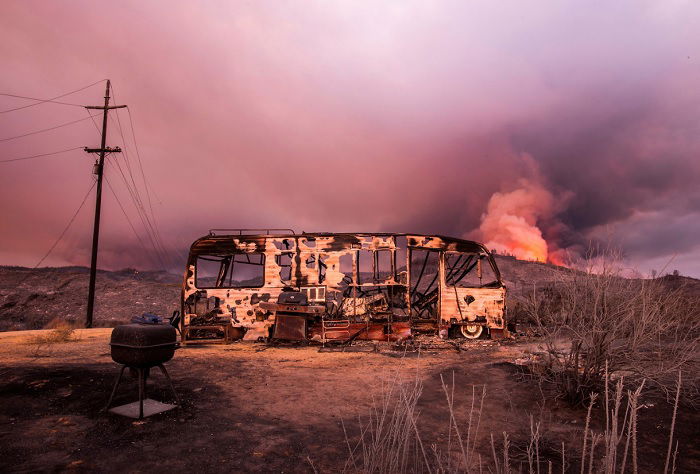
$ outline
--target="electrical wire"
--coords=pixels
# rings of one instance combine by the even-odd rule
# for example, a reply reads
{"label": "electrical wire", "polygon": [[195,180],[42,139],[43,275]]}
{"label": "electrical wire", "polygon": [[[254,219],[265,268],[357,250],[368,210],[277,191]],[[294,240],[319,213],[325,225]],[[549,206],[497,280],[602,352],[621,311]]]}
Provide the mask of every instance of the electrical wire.
{"label": "electrical wire", "polygon": [[[140,155],[138,144],[135,133],[135,129],[131,112],[128,105],[126,108],[128,114],[130,127],[133,141],[138,161],[141,174],[145,187],[150,210],[155,222],[155,214],[153,210],[150,194],[149,185],[144,172]],[[117,119],[121,132],[121,123],[119,114],[117,109]],[[112,90],[114,94],[114,89],[112,86]],[[116,94],[114,96],[116,102]],[[122,136],[123,139],[123,133]]]}
{"label": "electrical wire", "polygon": [[[137,140],[136,138],[132,115],[128,106],[126,108],[129,118],[129,122],[133,141],[137,157],[141,175],[144,185],[151,214],[157,237],[162,247],[164,247],[162,243],[162,238],[157,222],[154,210],[153,209],[151,197],[150,186],[146,177],[143,167]],[[120,132],[126,148],[126,142],[123,133],[120,119],[119,110],[116,110],[117,121],[119,125]],[[113,87],[112,88],[113,94],[116,102],[116,94]]]}
{"label": "electrical wire", "polygon": [[99,135],[101,136],[101,131],[94,118],[96,116],[100,114],[91,115],[89,110],[87,109],[85,109],[85,110],[95,127],[98,134]]}
{"label": "electrical wire", "polygon": [[[136,180],[132,169],[128,143],[124,134],[124,128],[121,123],[119,110],[115,110],[116,118],[116,123],[110,114],[110,118],[118,130],[122,139],[123,152],[125,157],[126,174],[121,168],[117,162],[119,170],[130,193],[132,201],[138,212],[148,236],[154,245],[154,249],[158,250],[161,256],[161,264],[164,258],[169,261],[172,266],[174,262],[171,255],[167,252],[158,226],[150,197],[149,186],[142,165],[133,127],[133,121],[129,112],[133,143],[135,147],[141,174],[142,181],[146,191],[150,212],[150,216],[146,209]],[[116,94],[112,86],[112,94],[116,102]],[[131,185],[129,185],[126,175],[130,177]]]}
{"label": "electrical wire", "polygon": [[[147,253],[149,253],[139,234],[137,233],[135,228],[118,197],[107,177],[106,173],[104,177],[107,182],[108,186],[129,224],[129,225],[137,238],[143,250]],[[87,111],[98,134],[101,136],[101,131],[95,120],[93,115],[90,115],[89,111]],[[126,142],[123,134],[119,126],[120,133],[123,141],[122,145],[124,148],[124,153],[128,160],[128,153],[126,147]],[[163,266],[163,261],[161,257],[156,251],[156,257],[161,263]],[[143,222],[143,218],[140,213],[139,206],[135,204],[137,211]],[[150,239],[149,228],[145,226],[146,232]],[[109,119],[114,123],[112,115],[108,115]],[[127,183],[127,189],[131,195],[131,188],[130,190]],[[107,162],[111,164],[111,160]],[[133,175],[132,180],[133,182]],[[134,184],[135,187],[135,181]],[[133,202],[133,196],[132,199]]]}
{"label": "electrical wire", "polygon": [[[128,105],[126,109],[128,114],[131,132],[135,147],[138,160],[139,166],[143,181],[146,188],[147,197],[149,204],[150,210],[153,215],[153,210],[150,196],[149,187],[143,168],[137,141],[136,139],[133,122],[132,116]],[[119,120],[119,116],[117,115],[117,116]]]}
{"label": "electrical wire", "polygon": [[44,132],[53,130],[80,122],[90,119],[98,114],[94,115],[87,117],[72,121],[68,122],[52,127],[31,132],[11,137],[0,139],[0,142],[3,142],[32,135]]}
{"label": "electrical wire", "polygon": [[[31,270],[38,268],[44,260],[48,257],[65,235],[73,223],[75,219],[84,205],[86,201],[96,184],[96,181],[94,181],[88,190],[79,206],[59,236],[43,257],[39,261]],[[19,286],[31,276],[31,273],[15,285]]]}
{"label": "electrical wire", "polygon": [[161,265],[164,265],[164,261],[154,237],[154,236],[147,223],[147,219],[139,206],[137,201],[134,196],[134,192],[131,188],[125,175],[118,161],[111,161],[110,159],[109,163],[117,167],[122,180],[125,185],[139,217],[143,225],[149,240],[157,259],[160,261]]}
{"label": "electrical wire", "polygon": [[[153,224],[152,220],[155,221],[155,216],[149,217],[144,207],[134,175],[131,168],[126,138],[125,138],[117,110],[114,112],[118,114],[116,123],[112,113],[107,116],[118,130],[122,138],[123,154],[125,158],[126,169],[132,184],[130,185],[125,173],[120,164],[118,159],[106,161],[109,165],[116,166],[126,187],[133,204],[142,223],[148,239],[152,245],[157,260],[165,267],[164,258],[168,253],[165,249],[156,227]],[[119,200],[111,184],[108,182],[109,187],[128,221],[133,231],[141,243],[142,247],[146,246],[130,220],[125,209]],[[96,130],[99,135],[102,133],[100,128],[94,119],[95,115],[90,115],[89,110],[88,113]],[[116,97],[113,86],[109,88],[112,92],[112,96],[116,102]]]}
{"label": "electrical wire", "polygon": [[78,106],[82,107],[84,105],[61,102],[55,100],[81,91],[100,83],[105,81],[108,79],[102,79],[91,84],[76,90],[63,94],[47,99],[41,99],[23,96],[4,93],[0,93],[0,95],[5,96],[33,100],[37,101],[37,102],[23,106],[18,107],[4,110],[0,112],[1,113],[5,113],[23,109],[42,104],[47,102],[60,104],[63,105]]}
{"label": "electrical wire", "polygon": [[0,93],[0,96],[10,97],[23,99],[30,100],[39,101],[32,104],[16,108],[0,111],[0,113],[5,113],[30,107],[35,105],[39,105],[43,103],[51,103],[63,105],[73,106],[80,107],[84,107],[84,105],[80,104],[58,101],[50,99],[42,99],[25,96],[18,95],[6,93]]}
{"label": "electrical wire", "polygon": [[[132,116],[128,105],[126,109],[128,114],[131,131],[136,151],[139,166],[141,175],[143,180],[150,209],[151,213],[155,226],[156,233],[162,245],[162,237],[160,233],[160,230],[157,224],[155,213],[152,204],[150,186],[147,179],[143,168],[137,141],[136,139]],[[153,191],[154,196],[156,191]],[[119,115],[117,115],[117,116],[119,120]]]}
{"label": "electrical wire", "polygon": [[165,256],[167,253],[161,245],[159,245],[159,242],[144,208],[141,204],[137,193],[138,191],[133,189],[129,183],[123,170],[120,166],[118,162],[115,162],[120,173],[123,182],[126,187],[132,202],[141,222],[155,254],[160,263],[165,266]]}
{"label": "electrical wire", "polygon": [[145,221],[144,225],[149,227],[155,241],[163,255],[168,255],[165,249],[156,224],[155,217],[151,206],[151,216],[149,217],[144,205],[135,179],[131,167],[131,161],[129,158],[128,148],[119,117],[117,116],[117,122],[116,124],[119,130],[124,148],[125,163],[132,185],[133,193],[136,201],[135,204],[143,214]]}
{"label": "electrical wire", "polygon": [[67,149],[53,152],[34,155],[4,160],[0,160],[0,163],[5,163],[19,161],[32,159],[47,156],[60,154],[84,148],[82,147],[75,147],[73,148]]}
{"label": "electrical wire", "polygon": [[104,177],[112,194],[125,217],[130,227],[137,239],[145,253],[149,253],[141,237],[136,230],[117,195],[112,186],[107,176],[105,174]]}
{"label": "electrical wire", "polygon": [[[144,226],[145,231],[153,249],[155,257],[165,269],[164,256],[168,255],[163,244],[156,222],[151,201],[149,186],[144,172],[134,131],[133,120],[129,110],[129,119],[133,141],[136,151],[139,166],[151,213],[150,218],[141,198],[137,184],[133,174],[126,150],[126,140],[118,113],[117,118],[118,127],[125,149],[127,171],[131,180],[133,187],[129,185],[129,180],[119,164],[119,160],[110,160],[106,162],[117,168],[131,199]],[[61,105],[84,106],[76,104],[54,100],[83,90],[105,81],[107,79],[103,79],[87,86],[49,99],[41,99],[10,94],[0,93],[0,96],[14,97],[36,101],[36,103],[1,111],[3,113],[19,110],[44,103],[56,103]],[[65,236],[85,204],[90,194],[96,185],[95,179],[80,204],[61,233],[53,244],[39,261],[32,269],[36,269],[48,258]],[[0,139],[3,142],[57,129],[90,119],[99,135],[101,131],[95,119],[99,114],[94,115],[87,111],[88,117],[64,123],[48,128],[6,138]],[[109,180],[105,174],[105,180],[142,249],[149,253],[143,240],[137,231]],[[28,156],[4,160],[0,160],[1,163],[32,159],[47,156],[55,155],[81,149],[82,146],[68,149]],[[18,283],[18,285],[23,283],[31,274]]]}
{"label": "electrical wire", "polygon": [[[118,161],[115,163],[129,192],[130,196],[149,239],[154,246],[155,251],[164,255],[167,253],[158,239],[150,219],[143,205],[138,188],[131,169],[127,145],[123,134],[120,127],[118,127],[123,140],[122,145],[124,147],[123,151],[125,158],[125,163],[127,171],[125,174]],[[126,176],[127,172],[131,180],[130,185]],[[113,123],[118,126],[113,119]]]}

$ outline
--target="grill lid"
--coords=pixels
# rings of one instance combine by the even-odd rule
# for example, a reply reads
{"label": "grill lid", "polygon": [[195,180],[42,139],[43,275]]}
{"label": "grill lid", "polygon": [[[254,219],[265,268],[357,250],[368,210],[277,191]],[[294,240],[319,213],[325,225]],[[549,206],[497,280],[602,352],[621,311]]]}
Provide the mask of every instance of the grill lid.
{"label": "grill lid", "polygon": [[170,345],[175,345],[177,340],[177,332],[175,328],[168,324],[137,324],[134,323],[117,326],[112,332],[110,345],[138,349],[142,349],[156,347],[164,347]]}
{"label": "grill lid", "polygon": [[277,302],[283,304],[287,304],[308,305],[308,299],[306,294],[301,292],[281,292],[278,297]]}

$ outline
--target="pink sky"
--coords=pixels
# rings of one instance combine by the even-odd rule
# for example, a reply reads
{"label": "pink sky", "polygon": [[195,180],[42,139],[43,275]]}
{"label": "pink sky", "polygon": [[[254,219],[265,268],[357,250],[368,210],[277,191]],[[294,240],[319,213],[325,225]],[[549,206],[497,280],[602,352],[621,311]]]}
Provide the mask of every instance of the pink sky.
{"label": "pink sky", "polygon": [[[546,190],[555,204],[528,215],[551,249],[580,250],[592,240],[613,237],[643,273],[665,266],[700,277],[700,50],[700,4],[693,2],[462,2],[207,2],[5,1],[0,4],[0,92],[48,98],[110,77],[119,103],[129,104],[160,233],[176,270],[183,266],[181,251],[211,227],[291,227],[299,231],[411,231],[480,238],[481,219],[494,193],[516,196],[524,181]],[[91,185],[91,158],[81,151],[0,165],[1,218],[0,264],[35,265],[60,233]],[[152,250],[142,250],[109,189],[105,186],[100,265],[105,268],[158,268]],[[100,143],[96,128],[89,120],[52,131],[0,143],[0,160]],[[0,115],[0,139],[88,116],[80,107],[45,104]],[[63,241],[44,265],[88,265],[94,200],[89,200]],[[105,172],[143,239],[145,234],[117,169],[110,165]],[[135,171],[137,160],[125,111],[121,112],[126,144],[111,121],[108,144],[125,147]],[[61,100],[82,104],[101,103],[103,83]],[[30,103],[0,96],[0,111]],[[126,155],[109,157],[126,166]]]}

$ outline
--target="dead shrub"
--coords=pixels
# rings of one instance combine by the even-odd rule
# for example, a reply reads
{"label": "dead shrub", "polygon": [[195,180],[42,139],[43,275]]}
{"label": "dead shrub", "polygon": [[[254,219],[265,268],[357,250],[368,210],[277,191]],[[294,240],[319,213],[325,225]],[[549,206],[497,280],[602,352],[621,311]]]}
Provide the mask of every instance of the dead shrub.
{"label": "dead shrub", "polygon": [[638,385],[645,379],[649,386],[664,391],[666,395],[673,391],[676,374],[682,370],[685,375],[684,394],[692,399],[697,397],[697,353],[700,336],[699,308],[682,285],[672,288],[662,278],[648,279],[625,277],[619,254],[607,251],[586,260],[582,271],[570,272],[544,291],[535,289],[523,303],[543,340],[546,350],[540,375],[555,385],[563,397],[573,404],[586,405],[590,393],[601,391],[606,368],[613,377],[624,376],[628,383]]}
{"label": "dead shrub", "polygon": [[55,318],[45,325],[45,329],[52,329],[47,333],[37,334],[30,337],[28,343],[37,345],[37,352],[42,348],[46,346],[50,346],[57,343],[61,343],[74,342],[80,340],[76,333],[73,324],[69,321],[68,321]]}

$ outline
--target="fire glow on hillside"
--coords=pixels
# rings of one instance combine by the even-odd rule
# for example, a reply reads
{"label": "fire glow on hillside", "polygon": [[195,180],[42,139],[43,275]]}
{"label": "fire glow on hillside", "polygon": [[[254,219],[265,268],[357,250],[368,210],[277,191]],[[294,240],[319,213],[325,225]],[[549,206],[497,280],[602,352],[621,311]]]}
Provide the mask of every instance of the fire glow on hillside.
{"label": "fire glow on hillside", "polygon": [[546,240],[538,224],[543,219],[550,218],[556,211],[555,199],[552,193],[542,185],[532,180],[520,179],[516,189],[506,192],[496,192],[490,198],[485,212],[482,216],[479,230],[481,234],[481,238],[487,247],[501,253],[512,255],[518,259],[563,264],[563,260],[560,255],[561,251],[553,248]]}

